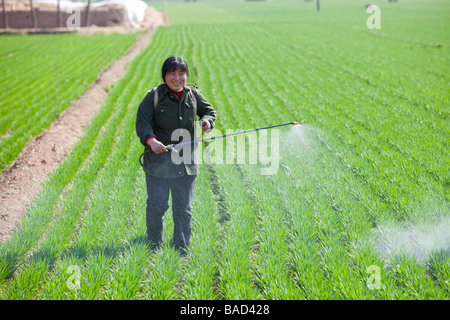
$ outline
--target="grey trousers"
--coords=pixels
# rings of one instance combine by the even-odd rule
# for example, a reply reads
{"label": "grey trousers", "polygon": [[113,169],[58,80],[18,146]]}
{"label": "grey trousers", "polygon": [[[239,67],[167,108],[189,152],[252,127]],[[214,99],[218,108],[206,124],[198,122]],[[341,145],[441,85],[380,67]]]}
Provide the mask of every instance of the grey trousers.
{"label": "grey trousers", "polygon": [[174,227],[173,239],[173,243],[176,249],[181,249],[186,250],[190,244],[191,230],[191,203],[193,198],[196,176],[186,176],[168,179],[154,177],[147,174],[146,176],[147,192],[146,223],[148,238],[155,248],[162,244],[164,231],[163,218],[165,213],[169,207],[169,193],[172,197],[172,207]]}

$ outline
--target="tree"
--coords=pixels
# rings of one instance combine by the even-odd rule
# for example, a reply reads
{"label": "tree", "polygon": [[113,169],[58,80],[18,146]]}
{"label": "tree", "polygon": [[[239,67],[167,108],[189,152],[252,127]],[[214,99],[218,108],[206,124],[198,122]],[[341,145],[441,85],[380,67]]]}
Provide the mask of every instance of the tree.
{"label": "tree", "polygon": [[60,0],[58,0],[57,3],[57,21],[58,27],[61,27],[61,17],[60,4]]}
{"label": "tree", "polygon": [[37,28],[37,23],[36,16],[33,4],[33,0],[28,1],[30,2],[30,9],[32,20],[32,22],[33,28]]}
{"label": "tree", "polygon": [[86,28],[89,24],[89,20],[90,8],[91,0],[88,0],[86,11],[85,22],[85,23]]}
{"label": "tree", "polygon": [[6,10],[5,4],[5,0],[2,0],[3,17],[4,21],[4,27],[5,29],[8,28],[8,22]]}

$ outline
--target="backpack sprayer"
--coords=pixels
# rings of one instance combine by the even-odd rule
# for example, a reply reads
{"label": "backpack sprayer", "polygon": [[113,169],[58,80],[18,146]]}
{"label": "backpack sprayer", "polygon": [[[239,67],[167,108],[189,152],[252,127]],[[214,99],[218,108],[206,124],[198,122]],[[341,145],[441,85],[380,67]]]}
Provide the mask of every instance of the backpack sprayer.
{"label": "backpack sprayer", "polygon": [[[179,152],[174,148],[184,145],[198,143],[206,141],[209,141],[221,138],[242,134],[263,130],[270,129],[283,126],[292,125],[299,125],[296,121],[292,122],[270,126],[259,128],[247,130],[230,134],[212,137],[199,140],[192,141],[176,144],[170,144],[166,146],[166,149],[170,151],[177,152]],[[153,150],[149,149],[151,148],[146,148],[146,149],[141,155],[139,159],[141,166],[143,166],[142,159],[145,153]]]}

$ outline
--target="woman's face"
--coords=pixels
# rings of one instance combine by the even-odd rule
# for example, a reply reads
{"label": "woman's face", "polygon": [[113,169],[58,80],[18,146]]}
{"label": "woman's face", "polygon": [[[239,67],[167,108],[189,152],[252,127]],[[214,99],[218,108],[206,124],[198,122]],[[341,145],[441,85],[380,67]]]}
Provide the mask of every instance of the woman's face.
{"label": "woman's face", "polygon": [[181,91],[186,83],[187,78],[187,74],[186,72],[179,69],[172,71],[166,73],[165,78],[164,77],[165,82],[171,91],[176,92],[177,92]]}

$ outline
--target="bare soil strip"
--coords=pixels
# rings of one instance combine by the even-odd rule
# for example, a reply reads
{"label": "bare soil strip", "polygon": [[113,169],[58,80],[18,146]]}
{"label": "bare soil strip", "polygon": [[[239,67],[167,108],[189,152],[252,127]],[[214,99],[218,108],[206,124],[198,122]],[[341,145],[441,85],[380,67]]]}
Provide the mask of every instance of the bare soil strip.
{"label": "bare soil strip", "polygon": [[125,73],[125,66],[131,61],[149,44],[151,35],[160,24],[151,23],[135,43],[121,58],[110,64],[108,68],[101,73],[88,90],[66,109],[52,125],[49,129],[32,139],[13,163],[3,171],[0,177],[0,242],[7,240],[17,223],[40,192],[42,184],[57,166],[61,162],[66,158],[70,150],[77,142],[83,134],[86,127],[91,119],[100,109],[107,95],[105,88],[109,87],[118,81]]}

